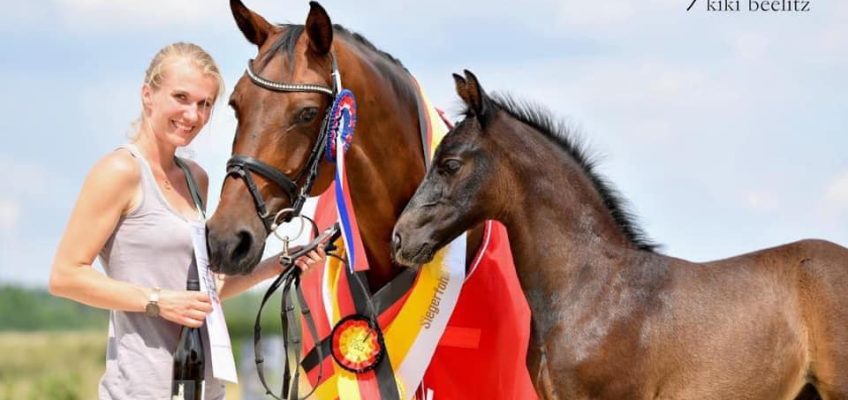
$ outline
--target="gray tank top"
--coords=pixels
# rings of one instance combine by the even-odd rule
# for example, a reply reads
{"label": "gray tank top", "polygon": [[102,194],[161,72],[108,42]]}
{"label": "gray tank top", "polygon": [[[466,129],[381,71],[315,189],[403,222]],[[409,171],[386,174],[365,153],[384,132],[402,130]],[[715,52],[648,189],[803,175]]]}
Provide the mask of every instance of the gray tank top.
{"label": "gray tank top", "polygon": [[[191,221],[172,208],[161,192],[145,159],[135,146],[129,144],[120,147],[129,151],[139,164],[141,172],[142,199],[138,207],[120,220],[99,255],[106,274],[112,278],[146,287],[157,287],[170,290],[185,290],[188,276],[197,277],[197,269],[194,261],[191,225],[204,222],[200,219]],[[142,313],[114,311],[110,312],[106,370],[99,384],[99,398],[119,400],[157,400],[170,399],[172,375],[173,353],[177,346],[181,326],[159,317],[151,318]],[[213,378],[207,339],[205,351],[206,368],[205,387],[206,399],[222,399],[225,395],[223,382]],[[204,337],[208,337],[204,327]]]}

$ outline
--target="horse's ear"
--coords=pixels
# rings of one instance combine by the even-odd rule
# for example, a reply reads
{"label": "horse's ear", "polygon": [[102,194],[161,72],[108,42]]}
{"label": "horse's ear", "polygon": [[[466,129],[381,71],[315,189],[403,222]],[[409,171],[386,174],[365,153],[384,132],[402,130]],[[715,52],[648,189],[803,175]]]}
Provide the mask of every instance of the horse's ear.
{"label": "horse's ear", "polygon": [[[478,80],[474,74],[467,70],[464,70],[465,80],[455,75],[455,79],[457,83],[457,92],[463,99],[469,108],[478,118],[482,119],[486,117],[490,109],[490,101],[487,95],[480,85]],[[464,84],[462,90],[460,90],[459,80],[463,80]]]}
{"label": "horse's ear", "polygon": [[239,28],[249,42],[261,47],[267,39],[272,28],[271,24],[261,16],[253,12],[244,5],[241,0],[230,0],[230,5],[233,16]]}
{"label": "horse's ear", "polygon": [[323,55],[329,53],[332,44],[333,36],[333,29],[331,21],[325,9],[316,1],[310,1],[310,11],[306,21],[305,27],[309,40],[311,49],[319,55]]}

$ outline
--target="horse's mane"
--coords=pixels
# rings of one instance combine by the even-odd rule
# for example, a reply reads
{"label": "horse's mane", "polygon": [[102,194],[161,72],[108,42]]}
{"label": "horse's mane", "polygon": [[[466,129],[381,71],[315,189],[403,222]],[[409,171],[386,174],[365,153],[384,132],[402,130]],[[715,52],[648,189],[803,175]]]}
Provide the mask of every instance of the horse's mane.
{"label": "horse's mane", "polygon": [[636,218],[632,212],[628,210],[627,202],[608,180],[596,171],[596,160],[590,152],[584,142],[572,132],[564,122],[554,119],[550,111],[539,105],[524,101],[519,101],[507,94],[495,94],[490,97],[497,108],[507,113],[516,119],[530,126],[553,142],[571,156],[583,170],[601,196],[603,203],[609,211],[622,233],[639,249],[653,252],[657,249],[658,245],[650,240],[645,233],[636,223]]}
{"label": "horse's mane", "polygon": [[342,33],[353,40],[353,41],[382,56],[392,63],[408,72],[408,71],[399,60],[390,54],[378,48],[366,38],[360,34],[349,30],[341,25],[337,24],[334,24],[334,32],[338,32]]}
{"label": "horse's mane", "polygon": [[[343,37],[367,52],[375,54],[381,62],[374,63],[375,67],[380,69],[381,75],[387,78],[399,93],[415,97],[414,87],[408,77],[398,71],[397,67],[409,76],[409,72],[399,60],[390,54],[379,49],[365,37],[349,30],[342,25],[333,24],[334,33],[339,34]],[[288,53],[289,58],[293,56],[297,41],[305,29],[304,25],[290,24],[277,24],[278,27],[284,28],[280,36],[273,44],[271,48],[262,59],[258,60],[260,64],[260,69],[265,67],[275,54],[282,52]]]}

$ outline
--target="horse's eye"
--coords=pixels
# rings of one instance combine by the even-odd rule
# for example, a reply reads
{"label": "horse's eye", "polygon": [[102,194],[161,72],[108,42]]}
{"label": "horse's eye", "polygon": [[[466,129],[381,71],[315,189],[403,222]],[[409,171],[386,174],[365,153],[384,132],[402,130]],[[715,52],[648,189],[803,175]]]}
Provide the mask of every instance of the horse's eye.
{"label": "horse's eye", "polygon": [[454,174],[459,170],[462,165],[460,161],[456,159],[449,159],[441,162],[441,170],[448,174]]}
{"label": "horse's eye", "polygon": [[296,119],[296,123],[300,124],[304,124],[309,123],[313,121],[317,115],[318,111],[317,107],[306,107],[301,110],[298,114]]}

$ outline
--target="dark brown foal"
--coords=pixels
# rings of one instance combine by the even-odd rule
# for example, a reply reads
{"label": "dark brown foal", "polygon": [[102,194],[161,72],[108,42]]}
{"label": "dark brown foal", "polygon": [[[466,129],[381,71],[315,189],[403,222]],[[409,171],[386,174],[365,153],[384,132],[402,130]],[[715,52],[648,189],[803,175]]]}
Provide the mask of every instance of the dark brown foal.
{"label": "dark brown foal", "polygon": [[466,118],[444,139],[424,180],[402,214],[394,230],[394,258],[411,266],[428,261],[439,247],[484,219],[498,219],[507,227],[521,285],[532,310],[532,337],[527,361],[539,395],[546,399],[771,399],[816,398],[815,389],[824,399],[848,399],[848,249],[822,240],[805,240],[718,261],[695,263],[657,253],[631,221],[615,193],[595,172],[582,149],[564,134],[548,114],[505,97],[489,97],[467,70],[465,77],[455,76],[457,91],[467,106]]}

